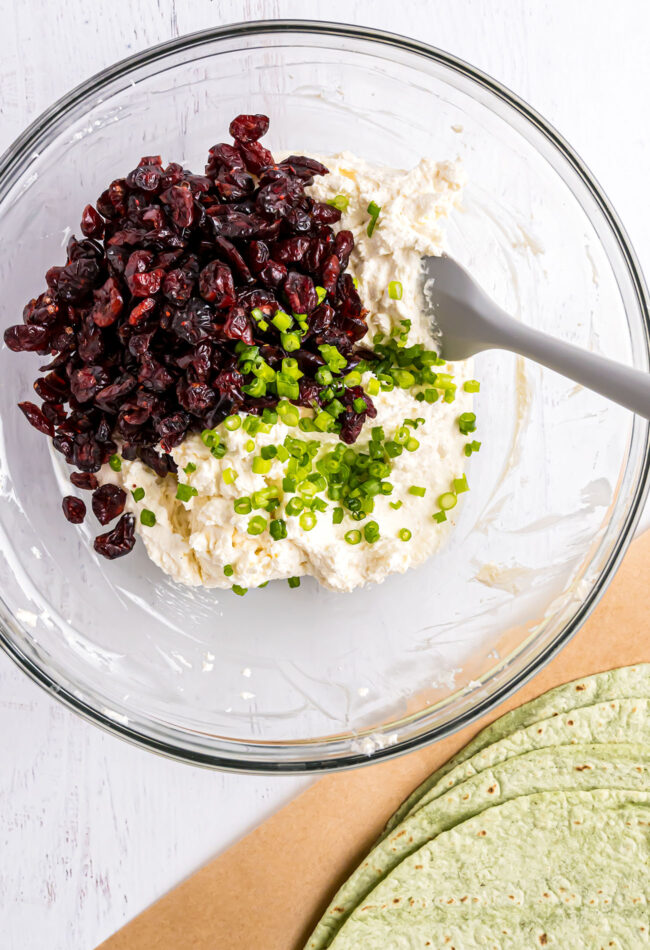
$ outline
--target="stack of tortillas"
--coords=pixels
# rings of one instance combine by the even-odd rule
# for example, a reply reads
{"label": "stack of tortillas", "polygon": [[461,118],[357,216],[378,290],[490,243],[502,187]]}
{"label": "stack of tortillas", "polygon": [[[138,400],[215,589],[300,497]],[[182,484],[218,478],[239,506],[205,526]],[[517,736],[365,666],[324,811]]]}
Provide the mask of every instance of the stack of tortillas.
{"label": "stack of tortillas", "polygon": [[650,665],[639,665],[594,675],[559,687],[497,719],[418,788],[394,815],[374,849],[336,894],[308,943],[307,950],[425,950],[526,950],[534,948],[636,948],[650,945]]}

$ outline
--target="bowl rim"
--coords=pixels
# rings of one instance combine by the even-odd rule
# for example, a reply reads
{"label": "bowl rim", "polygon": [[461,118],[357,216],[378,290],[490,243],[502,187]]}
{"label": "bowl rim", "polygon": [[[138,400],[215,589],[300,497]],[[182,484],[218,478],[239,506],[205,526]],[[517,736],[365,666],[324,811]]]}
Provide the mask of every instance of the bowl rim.
{"label": "bowl rim", "polygon": [[[0,202],[14,185],[13,176],[21,172],[44,138],[59,129],[76,108],[114,81],[144,66],[215,41],[294,33],[309,36],[326,36],[360,40],[424,57],[444,66],[479,85],[511,107],[533,126],[560,154],[581,179],[609,227],[629,275],[641,313],[647,355],[650,351],[650,300],[639,261],[621,221],[599,183],[564,137],[524,100],[500,82],[456,56],[425,43],[398,34],[350,24],[303,19],[275,19],[232,23],[187,34],[155,45],[123,59],[91,76],[49,106],[20,134],[0,157]],[[644,428],[643,457],[627,517],[594,586],[573,616],[548,644],[519,671],[507,678],[491,695],[444,724],[431,727],[417,735],[379,749],[372,753],[350,752],[337,759],[311,759],[283,761],[271,756],[264,761],[185,748],[117,721],[61,685],[21,650],[0,622],[0,648],[39,686],[86,720],[132,744],[186,764],[248,774],[278,774],[339,771],[392,758],[417,750],[465,727],[492,710],[539,672],[579,630],[608,586],[630,542],[650,485],[650,444],[647,424],[635,417],[632,433]],[[281,749],[328,745],[326,737],[315,740],[255,743],[256,749]],[[246,747],[250,740],[226,740],[233,747]]]}

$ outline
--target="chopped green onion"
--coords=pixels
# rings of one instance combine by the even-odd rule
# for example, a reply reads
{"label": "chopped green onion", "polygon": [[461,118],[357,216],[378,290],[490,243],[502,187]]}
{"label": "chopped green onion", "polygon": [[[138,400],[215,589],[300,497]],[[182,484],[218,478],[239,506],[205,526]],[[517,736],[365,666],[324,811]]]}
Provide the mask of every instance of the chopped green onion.
{"label": "chopped green onion", "polygon": [[264,424],[271,425],[275,425],[278,421],[278,412],[265,406],[262,413],[262,420]]}
{"label": "chopped green onion", "polygon": [[455,507],[457,503],[457,499],[456,495],[452,492],[445,492],[439,496],[438,501],[440,508],[444,511],[450,510]]}
{"label": "chopped green onion", "polygon": [[144,526],[153,527],[156,523],[156,517],[154,512],[146,508],[141,510],[140,517],[140,521]]}
{"label": "chopped green onion", "polygon": [[300,587],[300,578],[296,576],[292,576],[287,579],[288,586],[293,589]]}
{"label": "chopped green onion", "polygon": [[214,430],[210,429],[206,429],[201,432],[200,437],[203,443],[207,448],[211,448],[214,444],[219,444],[220,438],[218,434]]}
{"label": "chopped green onion", "polygon": [[194,473],[196,470],[196,466],[194,463],[190,462],[183,469],[184,473],[189,475],[190,474]]}
{"label": "chopped green onion", "polygon": [[407,451],[412,452],[416,451],[420,446],[419,440],[411,437],[407,441],[404,446]]}
{"label": "chopped green onion", "polygon": [[467,479],[465,474],[461,478],[453,479],[454,488],[454,492],[457,494],[465,492],[469,490]]}
{"label": "chopped green onion", "polygon": [[187,484],[179,483],[177,487],[176,499],[184,502],[188,502],[194,496],[198,495],[198,490],[194,487]]}
{"label": "chopped green onion", "polygon": [[238,473],[230,467],[228,467],[223,470],[222,475],[223,480],[225,484],[229,485],[233,484],[238,477]]}
{"label": "chopped green onion", "polygon": [[280,418],[287,426],[292,427],[298,425],[300,417],[299,411],[297,408],[287,401],[284,400],[277,404],[277,411]]}
{"label": "chopped green onion", "polygon": [[239,596],[243,596],[247,593],[248,589],[237,585],[232,585],[232,591]]}
{"label": "chopped green onion", "polygon": [[480,383],[476,380],[469,380],[464,382],[463,387],[464,391],[468,393],[478,393],[480,390]]}
{"label": "chopped green onion", "polygon": [[211,454],[214,458],[219,459],[223,458],[227,452],[227,446],[223,443],[218,443],[220,444],[213,445],[210,451]]}
{"label": "chopped green onion", "polygon": [[311,432],[316,431],[316,428],[313,419],[306,417],[302,417],[299,421],[299,427],[301,431],[306,432]]}
{"label": "chopped green onion", "polygon": [[267,460],[275,458],[277,454],[277,447],[274,445],[263,446],[260,452],[261,458]]}
{"label": "chopped green onion", "polygon": [[435,403],[438,399],[439,395],[437,390],[432,388],[427,388],[424,392],[424,397],[427,403],[431,404]]}
{"label": "chopped green onion", "polygon": [[389,502],[389,506],[394,510],[398,510],[402,507],[403,503],[400,499],[396,502]]}
{"label": "chopped green onion", "polygon": [[132,491],[132,495],[135,502],[141,501],[145,496],[145,489],[141,487],[137,487]]}
{"label": "chopped green onion", "polygon": [[369,521],[364,528],[364,534],[365,540],[369,543],[374,543],[380,538],[379,526],[376,521]]}
{"label": "chopped green onion", "polygon": [[333,376],[331,371],[325,366],[321,366],[323,367],[319,367],[315,374],[315,378],[317,382],[324,386],[329,386],[333,380]]}
{"label": "chopped green onion", "polygon": [[250,498],[245,496],[234,500],[233,504],[234,510],[237,514],[249,514],[252,509],[252,504]]}
{"label": "chopped green onion", "polygon": [[410,372],[406,370],[397,369],[392,371],[392,376],[395,382],[400,388],[407,389],[414,385],[415,381],[414,375]]}
{"label": "chopped green onion", "polygon": [[328,344],[323,344],[318,347],[319,351],[330,369],[334,373],[336,373],[343,369],[347,364],[347,359],[339,351],[336,346]]}
{"label": "chopped green onion", "polygon": [[281,333],[281,343],[283,348],[288,352],[292,352],[299,349],[301,345],[300,336],[294,332]]}
{"label": "chopped green onion", "polygon": [[299,497],[292,497],[288,502],[286,506],[286,513],[290,516],[295,516],[299,514],[304,507],[304,501]]}
{"label": "chopped green onion", "polygon": [[117,472],[121,471],[122,467],[122,459],[118,454],[114,454],[110,456],[108,463],[110,467],[113,471]]}
{"label": "chopped green onion", "polygon": [[262,457],[257,456],[253,459],[252,468],[252,473],[262,475],[270,473],[272,463],[270,459],[266,459]]}
{"label": "chopped green onion", "polygon": [[341,524],[344,516],[344,512],[343,508],[337,507],[333,509],[332,520],[332,524]]}
{"label": "chopped green onion", "polygon": [[468,434],[476,430],[476,415],[471,412],[466,413],[462,413],[459,417],[458,421],[459,429],[462,434]]}
{"label": "chopped green onion", "polygon": [[352,370],[344,377],[344,381],[347,386],[351,387],[360,385],[362,377],[360,372],[357,370]]}
{"label": "chopped green onion", "polygon": [[[323,432],[330,431],[334,422],[333,418],[327,411],[323,410],[323,411],[318,412],[314,419],[314,424],[319,431]],[[365,402],[364,407],[365,409]]]}
{"label": "chopped green onion", "polygon": [[328,199],[327,204],[328,204],[336,208],[342,212],[346,212],[348,208],[350,199],[349,197],[341,194],[337,194],[334,198]]}
{"label": "chopped green onion", "polygon": [[356,397],[353,401],[353,407],[356,413],[361,413],[367,411],[367,405],[365,401],[362,397]]}
{"label": "chopped green onion", "polygon": [[382,426],[374,426],[371,431],[371,439],[377,441],[384,441],[385,437],[384,430]]}
{"label": "chopped green onion", "polygon": [[441,523],[447,520],[445,510],[434,513],[432,517],[437,523]]}
{"label": "chopped green onion", "polygon": [[271,321],[276,328],[281,332],[285,332],[290,329],[293,323],[293,319],[286,312],[278,310]]}
{"label": "chopped green onion", "polygon": [[263,311],[259,308],[253,308],[251,311],[251,316],[257,321],[264,319],[264,315]]}
{"label": "chopped green onion", "polygon": [[424,497],[426,492],[426,488],[424,487],[413,485],[409,487],[408,492],[412,495],[420,497]]}
{"label": "chopped green onion", "polygon": [[380,384],[378,380],[373,378],[368,381],[366,388],[369,395],[373,396],[377,396],[380,391]]}
{"label": "chopped green onion", "polygon": [[224,425],[227,430],[231,431],[235,431],[241,427],[241,418],[237,415],[232,415],[227,417],[224,421]]}
{"label": "chopped green onion", "polygon": [[253,439],[250,439],[245,442],[244,447],[248,453],[253,452],[256,446],[256,445]]}
{"label": "chopped green onion", "polygon": [[305,531],[312,530],[316,524],[317,519],[313,513],[309,511],[305,511],[300,515],[299,520],[300,527]]}
{"label": "chopped green onion", "polygon": [[234,570],[231,564],[226,564],[223,568],[223,572],[225,576],[229,577],[233,575],[234,571]]}
{"label": "chopped green onion", "polygon": [[286,522],[282,519],[271,520],[269,529],[271,536],[275,541],[287,538],[287,529]]}
{"label": "chopped green onion", "polygon": [[353,276],[352,281],[353,279],[353,284],[356,290],[360,289],[359,288],[359,282],[357,278]]}
{"label": "chopped green onion", "polygon": [[367,227],[367,233],[368,237],[371,237],[374,231],[381,209],[374,201],[371,201],[368,206],[367,211],[371,216],[371,220]]}
{"label": "chopped green onion", "polygon": [[403,446],[392,440],[385,442],[384,447],[386,453],[390,458],[394,458],[398,457],[402,454],[403,450]]}
{"label": "chopped green onion", "polygon": [[407,528],[403,528],[399,530],[398,535],[401,541],[406,542],[410,540],[412,536],[412,532]]}
{"label": "chopped green onion", "polygon": [[317,300],[318,304],[322,303],[325,299],[327,295],[327,292],[325,288],[321,286],[316,286],[315,288],[317,296]]}
{"label": "chopped green onion", "polygon": [[251,383],[242,386],[242,392],[254,398],[260,398],[266,395],[266,383],[261,377],[256,377]]}
{"label": "chopped green onion", "polygon": [[361,531],[354,529],[345,533],[344,538],[348,544],[353,545],[359,544],[362,539]]}
{"label": "chopped green onion", "polygon": [[254,516],[248,521],[247,532],[251,535],[261,535],[267,526],[267,520],[260,516]]}
{"label": "chopped green onion", "polygon": [[401,300],[403,293],[403,288],[401,282],[397,281],[391,281],[388,286],[388,292],[390,299],[397,300]]}

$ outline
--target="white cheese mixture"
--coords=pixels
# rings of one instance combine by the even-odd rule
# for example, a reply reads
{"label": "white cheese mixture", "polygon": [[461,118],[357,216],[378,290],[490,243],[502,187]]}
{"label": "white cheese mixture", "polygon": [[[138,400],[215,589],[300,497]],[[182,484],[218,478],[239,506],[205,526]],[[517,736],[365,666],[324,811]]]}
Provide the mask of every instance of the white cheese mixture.
{"label": "white cheese mixture", "polygon": [[[176,499],[177,477],[160,478],[140,462],[123,461],[119,474],[105,466],[99,478],[122,484],[128,493],[127,509],[135,513],[137,526],[152,560],[176,581],[192,586],[253,588],[273,579],[312,574],[326,588],[344,592],[422,563],[442,544],[450,522],[439,524],[432,517],[439,509],[438,496],[453,489],[453,480],[463,475],[466,459],[464,447],[473,437],[460,434],[458,416],[471,409],[472,397],[461,384],[471,376],[469,363],[439,368],[453,374],[458,387],[455,402],[418,402],[410,392],[397,388],[373,397],[378,417],[367,422],[354,448],[366,451],[372,427],[381,425],[389,439],[406,419],[425,419],[413,433],[420,447],[393,459],[389,479],[394,487],[391,495],[377,495],[371,519],[378,523],[381,537],[373,543],[347,544],[345,533],[365,526],[345,516],[339,525],[332,523],[333,501],[326,512],[315,512],[318,521],[311,531],[302,530],[298,517],[286,516],[283,505],[274,513],[286,520],[288,538],[275,541],[267,530],[254,537],[246,531],[252,515],[270,516],[264,511],[236,514],[232,501],[274,484],[281,487],[286,465],[274,458],[268,475],[253,474],[252,461],[265,445],[280,445],[288,434],[295,438],[319,440],[330,449],[339,441],[334,434],[306,433],[278,422],[269,434],[256,434],[254,451],[246,449],[251,436],[241,428],[228,432],[222,425],[217,428],[228,448],[225,458],[216,460],[198,435],[192,435],[172,452],[181,480],[198,491],[187,503]],[[409,172],[372,165],[346,152],[323,160],[332,174],[316,180],[309,192],[323,201],[342,194],[350,200],[339,227],[352,230],[356,242],[348,270],[358,280],[360,296],[368,310],[368,343],[379,330],[387,334],[404,319],[411,319],[408,345],[420,342],[433,349],[422,296],[421,256],[442,253],[444,220],[458,200],[462,185],[456,166],[424,159]],[[368,205],[372,200],[382,209],[372,237],[367,237]],[[389,299],[389,282],[400,281],[404,292],[400,300]],[[154,526],[141,525],[139,514],[145,508],[156,514]],[[227,484],[222,475],[227,468],[238,474],[233,483]],[[144,489],[144,497],[136,503],[130,492],[137,487]],[[408,493],[411,486],[427,488],[424,497]],[[400,540],[399,531],[405,528],[412,533],[409,541]],[[232,574],[224,575],[225,565],[232,566]],[[184,474],[189,462],[196,470]],[[402,501],[398,510],[390,505]]]}

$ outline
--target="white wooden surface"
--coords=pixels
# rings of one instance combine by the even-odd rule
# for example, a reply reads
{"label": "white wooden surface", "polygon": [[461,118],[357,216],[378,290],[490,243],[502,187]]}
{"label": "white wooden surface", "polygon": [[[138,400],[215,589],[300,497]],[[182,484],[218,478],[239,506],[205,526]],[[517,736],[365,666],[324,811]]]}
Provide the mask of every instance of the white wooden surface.
{"label": "white wooden surface", "polygon": [[[3,45],[0,54],[0,151],[46,106],[81,80],[114,61],[154,43],[215,24],[262,18],[307,17],[353,22],[409,34],[450,51],[488,71],[532,103],[562,131],[587,161],[623,218],[643,263],[650,268],[650,230],[647,211],[650,186],[650,133],[648,118],[650,4],[641,0],[535,0],[311,0],[66,0],[66,4],[40,0],[0,0]],[[0,668],[0,950],[89,950],[142,908],[271,813],[304,785],[306,779],[265,779],[205,772],[162,760],[126,745],[79,720],[30,682],[2,654]]]}

